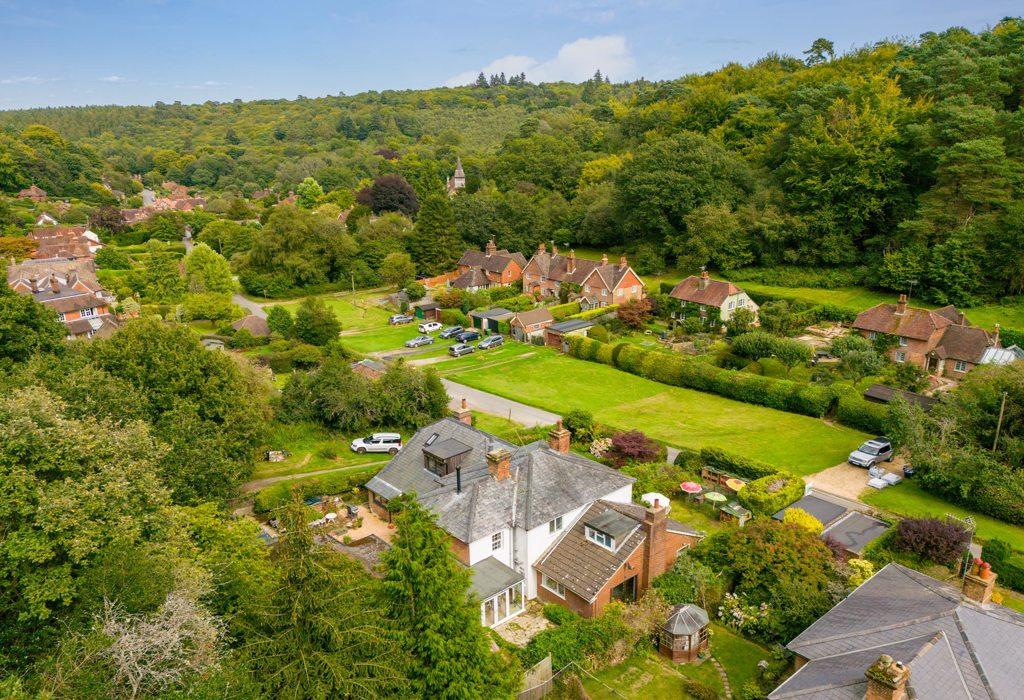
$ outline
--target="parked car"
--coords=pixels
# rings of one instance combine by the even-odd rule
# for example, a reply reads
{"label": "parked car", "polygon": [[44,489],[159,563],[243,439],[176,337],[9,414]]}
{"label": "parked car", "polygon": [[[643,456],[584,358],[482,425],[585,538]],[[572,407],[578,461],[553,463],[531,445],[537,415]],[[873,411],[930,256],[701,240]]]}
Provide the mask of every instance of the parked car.
{"label": "parked car", "polygon": [[404,343],[405,347],[413,348],[434,343],[436,339],[432,336],[426,335],[420,335],[409,340]]}
{"label": "parked car", "polygon": [[419,333],[432,333],[441,329],[442,328],[442,324],[438,322],[434,321],[422,323],[418,326]]}
{"label": "parked car", "polygon": [[461,325],[457,325],[453,326],[450,326],[441,331],[438,337],[442,339],[450,339],[455,337],[461,333],[465,330]]}
{"label": "parked car", "polygon": [[478,349],[484,350],[500,346],[504,344],[504,337],[501,335],[493,335],[479,342],[477,345]]}
{"label": "parked car", "polygon": [[415,317],[410,315],[404,314],[396,314],[389,317],[388,322],[391,325],[400,325],[410,323],[414,321]]}
{"label": "parked car", "polygon": [[866,468],[870,468],[881,462],[887,462],[892,460],[893,454],[893,450],[890,439],[881,436],[869,440],[864,443],[856,450],[850,453],[848,460],[851,465]]}
{"label": "parked car", "polygon": [[351,450],[361,454],[369,452],[396,454],[402,447],[401,435],[397,433],[373,433],[370,436],[353,440],[350,446]]}
{"label": "parked car", "polygon": [[475,351],[475,346],[465,343],[457,343],[449,347],[448,354],[454,357],[460,357]]}
{"label": "parked car", "polygon": [[461,343],[466,343],[472,341],[479,340],[481,336],[480,332],[475,330],[469,329],[462,332],[456,335],[455,339]]}

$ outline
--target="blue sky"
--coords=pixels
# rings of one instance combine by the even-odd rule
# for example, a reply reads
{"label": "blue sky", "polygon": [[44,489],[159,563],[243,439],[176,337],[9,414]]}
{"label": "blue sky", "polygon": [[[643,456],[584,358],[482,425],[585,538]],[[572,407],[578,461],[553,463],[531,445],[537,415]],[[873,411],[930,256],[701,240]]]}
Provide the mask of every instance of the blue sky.
{"label": "blue sky", "polygon": [[97,104],[151,104],[156,102],[308,97],[380,89],[419,88],[459,83],[481,71],[526,72],[529,79],[583,79],[599,67],[616,81],[643,76],[654,80],[710,70],[732,61],[749,62],[772,50],[797,55],[819,36],[830,38],[841,51],[886,37],[911,36],[956,25],[980,30],[1006,16],[1024,13],[1020,0],[860,0],[852,3],[823,0],[519,0],[514,2],[381,0],[293,0],[287,3],[256,0],[116,0],[77,2],[62,0],[0,0],[0,109],[34,106]]}

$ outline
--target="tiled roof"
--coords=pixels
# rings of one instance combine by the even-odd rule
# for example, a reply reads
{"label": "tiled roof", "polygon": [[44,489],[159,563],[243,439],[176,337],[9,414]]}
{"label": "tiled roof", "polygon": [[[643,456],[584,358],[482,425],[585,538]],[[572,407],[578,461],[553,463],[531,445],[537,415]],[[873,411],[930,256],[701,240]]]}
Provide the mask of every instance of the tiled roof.
{"label": "tiled roof", "polygon": [[947,315],[924,309],[907,306],[902,314],[898,313],[898,304],[882,303],[860,313],[852,324],[854,328],[871,332],[882,333],[921,340],[929,340],[935,331],[950,326],[952,322]]}
{"label": "tiled roof", "polygon": [[495,320],[503,320],[514,315],[514,312],[501,307],[495,307],[485,310],[474,310],[469,312],[469,316],[479,318]]}
{"label": "tiled roof", "polygon": [[255,337],[266,337],[270,335],[270,330],[266,319],[252,314],[250,314],[238,320],[231,324],[236,331],[242,330],[246,330]]}
{"label": "tiled roof", "polygon": [[[633,482],[632,478],[579,455],[555,452],[543,440],[519,447],[451,418],[445,418],[417,431],[387,466],[367,483],[367,488],[386,498],[393,498],[404,492],[415,492],[421,502],[436,514],[441,527],[461,541],[470,542],[512,525],[531,529],[605,496]],[[431,444],[454,439],[470,448],[462,461],[461,477],[462,491],[457,493],[456,474],[441,478],[426,469],[423,452],[427,441],[436,434]],[[486,453],[500,447],[511,452],[510,478],[498,481],[489,474]]]}
{"label": "tiled roof", "polygon": [[881,384],[876,383],[871,385],[864,392],[865,397],[888,403],[900,396],[909,403],[917,405],[927,412],[940,400],[936,398],[913,392],[897,389]]}
{"label": "tiled roof", "polygon": [[478,267],[494,273],[502,273],[514,261],[522,268],[526,266],[526,259],[520,252],[513,253],[505,249],[496,250],[489,256],[483,251],[470,249],[464,252],[456,265],[461,266]]}
{"label": "tiled roof", "polygon": [[542,307],[517,313],[512,322],[525,326],[548,323],[553,322],[553,317],[549,309]]}
{"label": "tiled roof", "polygon": [[548,330],[558,333],[566,333],[594,326],[594,321],[583,319],[569,319],[549,325]]}
{"label": "tiled roof", "polygon": [[575,257],[571,258],[561,255],[538,250],[530,260],[537,272],[548,279],[558,282],[568,282],[582,285],[584,281],[596,268],[601,267],[601,262],[592,260]]}
{"label": "tiled roof", "polygon": [[728,282],[707,278],[705,287],[701,289],[701,277],[691,275],[680,282],[670,292],[671,297],[684,301],[708,306],[721,307],[729,296],[740,293],[740,289]]}
{"label": "tiled roof", "polygon": [[486,287],[490,285],[490,281],[483,269],[479,267],[473,267],[451,281],[451,286],[460,289],[468,289],[473,288]]}
{"label": "tiled roof", "polygon": [[987,332],[981,328],[972,326],[956,325],[950,325],[945,330],[935,349],[936,356],[942,359],[961,360],[979,364],[985,352],[993,343]]}
{"label": "tiled roof", "polygon": [[852,510],[844,516],[824,529],[821,536],[836,541],[847,551],[859,555],[863,552],[867,545],[885,533],[890,528],[889,524],[860,512]]}
{"label": "tiled roof", "polygon": [[912,697],[986,699],[1019,697],[1024,659],[1024,616],[998,604],[979,605],[963,599],[958,589],[899,564],[890,563],[791,641],[788,648],[810,661],[768,696],[773,700],[784,698],[863,698],[865,685],[864,672],[883,652],[908,664],[911,672],[908,687]]}
{"label": "tiled roof", "polygon": [[616,512],[611,503],[604,501],[594,503],[576,523],[563,534],[535,564],[535,568],[559,582],[585,600],[592,601],[612,576],[645,541],[646,535],[640,521],[632,520],[633,526],[621,541],[616,540],[617,548],[614,552],[586,538],[585,523],[603,515],[609,511]]}

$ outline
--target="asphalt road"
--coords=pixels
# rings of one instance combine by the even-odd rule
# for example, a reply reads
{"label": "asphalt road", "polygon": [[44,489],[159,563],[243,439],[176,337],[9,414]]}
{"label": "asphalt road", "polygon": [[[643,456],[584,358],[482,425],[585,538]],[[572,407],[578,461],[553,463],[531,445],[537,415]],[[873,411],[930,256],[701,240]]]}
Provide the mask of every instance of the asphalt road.
{"label": "asphalt road", "polygon": [[232,298],[233,303],[245,309],[251,314],[261,318],[266,318],[267,314],[262,305],[256,302],[250,300],[239,294],[235,294]]}
{"label": "asphalt road", "polygon": [[468,406],[472,409],[510,419],[528,427],[555,424],[561,417],[557,414],[553,413],[460,384],[451,381],[447,379],[441,379],[451,398],[449,406],[452,410],[458,409],[463,398],[467,399]]}

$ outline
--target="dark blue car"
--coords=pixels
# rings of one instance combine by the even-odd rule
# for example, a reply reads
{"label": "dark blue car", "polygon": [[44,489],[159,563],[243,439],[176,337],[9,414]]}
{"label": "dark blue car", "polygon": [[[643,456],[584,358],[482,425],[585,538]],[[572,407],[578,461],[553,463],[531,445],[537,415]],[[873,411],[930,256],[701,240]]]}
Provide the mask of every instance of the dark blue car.
{"label": "dark blue car", "polygon": [[465,343],[477,340],[481,338],[481,334],[475,330],[466,330],[457,335],[456,338],[460,343]]}

